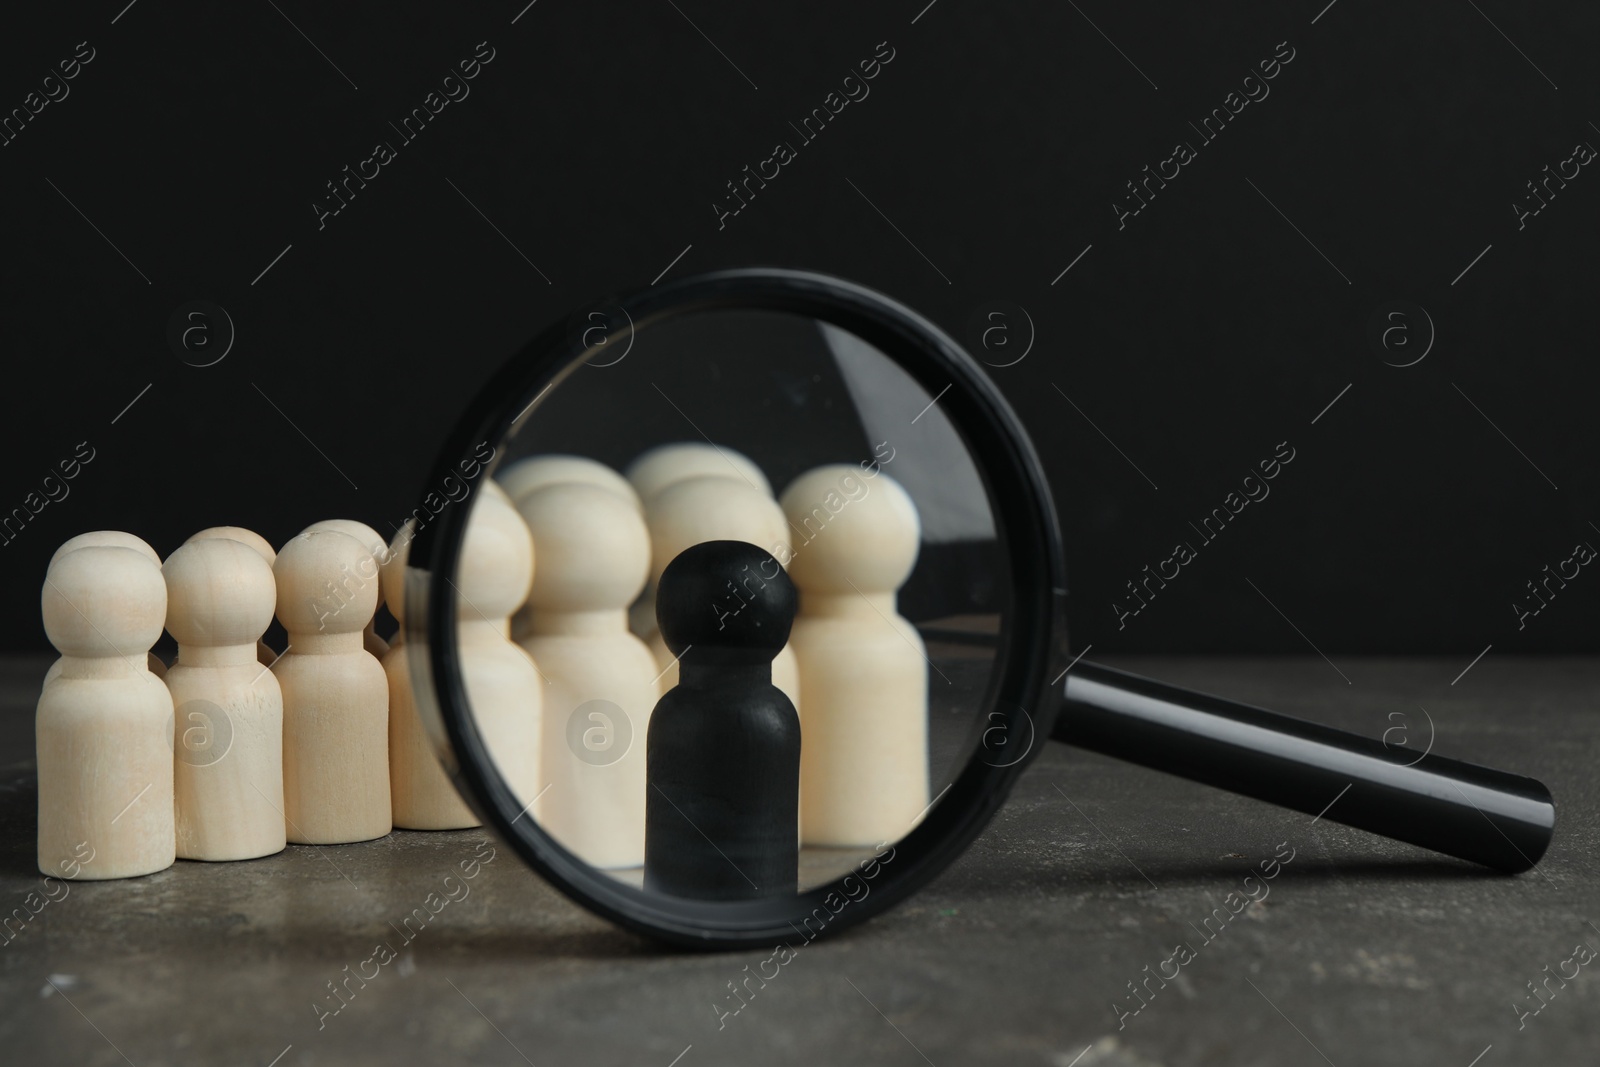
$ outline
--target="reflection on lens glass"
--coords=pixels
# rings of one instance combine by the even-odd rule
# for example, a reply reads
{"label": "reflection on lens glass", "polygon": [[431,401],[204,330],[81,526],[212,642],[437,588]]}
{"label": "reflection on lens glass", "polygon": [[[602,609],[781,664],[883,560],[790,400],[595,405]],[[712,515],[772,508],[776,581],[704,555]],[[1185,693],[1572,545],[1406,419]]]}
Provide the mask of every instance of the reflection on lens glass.
{"label": "reflection on lens glass", "polygon": [[926,388],[858,337],[830,325],[778,312],[717,311],[629,327],[626,347],[584,334],[590,358],[530,402],[512,437],[500,444],[494,491],[475,495],[457,575],[459,649],[471,713],[501,775],[533,821],[584,862],[649,891],[710,901],[786,897],[870,863],[917,825],[970,758],[1001,766],[1021,758],[1012,738],[994,742],[989,698],[1009,580],[979,468],[939,408],[939,387]]}

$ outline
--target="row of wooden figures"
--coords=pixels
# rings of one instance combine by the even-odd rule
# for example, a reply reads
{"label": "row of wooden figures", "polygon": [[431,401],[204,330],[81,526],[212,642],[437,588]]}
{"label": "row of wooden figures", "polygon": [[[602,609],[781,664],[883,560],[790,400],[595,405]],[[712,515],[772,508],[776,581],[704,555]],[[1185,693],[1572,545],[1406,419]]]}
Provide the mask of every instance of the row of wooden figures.
{"label": "row of wooden figures", "polygon": [[[777,501],[757,464],[725,447],[686,442],[653,449],[622,473],[580,456],[536,456],[509,465],[474,496],[457,576],[460,663],[474,720],[504,780],[540,824],[587,863],[614,870],[643,864],[646,732],[655,701],[677,682],[677,662],[655,629],[653,590],[667,564],[687,547],[711,540],[743,540],[769,550],[801,592],[790,643],[773,662],[773,681],[799,709],[802,727],[800,838],[804,846],[865,847],[903,836],[928,805],[926,661],[918,632],[896,610],[896,594],[916,563],[921,527],[910,497],[874,463],[823,466],[801,475]],[[275,552],[264,538],[239,527],[216,527],[197,533],[165,560],[133,534],[109,531],[73,537],[51,559],[41,599],[45,631],[61,656],[47,676],[37,711],[39,869],[57,875],[76,865],[83,880],[128,877],[164,869],[176,859],[237,860],[273,854],[289,843],[330,844],[374,839],[397,827],[426,830],[479,825],[439,765],[417,713],[404,640],[389,645],[372,630],[380,604],[402,620],[408,524],[390,544],[361,522],[317,522]],[[150,651],[164,627],[178,643],[178,660],[169,669]],[[289,639],[281,655],[260,641],[275,612]],[[710,611],[735,615],[743,601],[736,587]],[[70,864],[84,842],[94,849],[92,864]]]}

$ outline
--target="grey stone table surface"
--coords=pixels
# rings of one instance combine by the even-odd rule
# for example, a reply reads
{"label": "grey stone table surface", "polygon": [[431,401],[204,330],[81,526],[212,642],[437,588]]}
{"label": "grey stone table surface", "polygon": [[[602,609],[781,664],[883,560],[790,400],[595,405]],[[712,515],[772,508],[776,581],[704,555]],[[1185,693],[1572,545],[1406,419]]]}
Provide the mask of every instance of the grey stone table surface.
{"label": "grey stone table surface", "polygon": [[[1559,806],[1556,841],[1538,870],[1509,878],[1334,824],[1049,743],[991,826],[959,862],[919,895],[847,934],[806,945],[769,981],[737,1001],[729,989],[772,953],[683,954],[615,929],[568,902],[479,832],[403,833],[355,846],[301,847],[245,864],[180,863],[145,879],[73,885],[33,913],[23,905],[42,885],[34,866],[33,706],[46,659],[0,658],[0,916],[23,908],[0,947],[0,1063],[77,1065],[596,1064],[692,1067],[728,1063],[963,1065],[1396,1064],[1593,1064],[1600,1060],[1600,960],[1577,962],[1600,944],[1597,862],[1600,658],[1518,659],[1489,655],[1453,685],[1462,661],[1339,658],[1338,672],[1320,658],[1110,659],[1114,665],[1375,736],[1425,746],[1431,719],[1436,752],[1541,778]],[[397,924],[475,855],[487,863],[406,943]],[[1267,893],[1230,920],[1201,927],[1231,892]],[[335,1000],[327,986],[358,969],[377,976]],[[1274,855],[1293,855],[1270,882],[1243,881]],[[398,951],[368,964],[385,940]]]}

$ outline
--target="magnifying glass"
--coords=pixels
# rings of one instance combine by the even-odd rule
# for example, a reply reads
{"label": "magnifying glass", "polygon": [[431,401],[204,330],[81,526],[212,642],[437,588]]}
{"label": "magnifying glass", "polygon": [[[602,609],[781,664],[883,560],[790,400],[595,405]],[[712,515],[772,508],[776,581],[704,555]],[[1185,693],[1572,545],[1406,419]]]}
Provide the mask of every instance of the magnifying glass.
{"label": "magnifying glass", "polygon": [[452,433],[405,532],[402,621],[416,712],[390,726],[396,825],[424,828],[484,824],[573,901],[632,930],[679,945],[727,947],[811,939],[859,923],[927,884],[978,835],[1048,738],[1058,740],[1513,873],[1534,866],[1552,837],[1555,806],[1539,781],[1371,740],[1074,659],[1065,636],[1066,581],[1058,520],[1036,452],[1004,398],[956,342],[912,309],[848,281],[801,271],[753,268],[702,275],[588,305],[530,342],[485,386]]}

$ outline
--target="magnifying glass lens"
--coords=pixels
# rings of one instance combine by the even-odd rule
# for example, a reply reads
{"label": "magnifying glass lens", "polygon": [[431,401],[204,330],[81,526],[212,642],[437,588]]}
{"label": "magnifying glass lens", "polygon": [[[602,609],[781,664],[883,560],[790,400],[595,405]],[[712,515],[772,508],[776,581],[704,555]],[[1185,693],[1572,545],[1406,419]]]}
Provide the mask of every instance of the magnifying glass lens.
{"label": "magnifying glass lens", "polygon": [[645,892],[708,902],[789,898],[874,862],[914,828],[970,760],[1021,760],[1025,738],[994,737],[989,712],[1011,577],[981,468],[929,388],[855,333],[801,314],[713,309],[643,325],[612,313],[575,321],[584,356],[563,378],[539,391],[495,450],[493,488],[473,495],[453,584],[457,602],[456,645],[471,719],[500,776],[530,822],[582,864]]}

